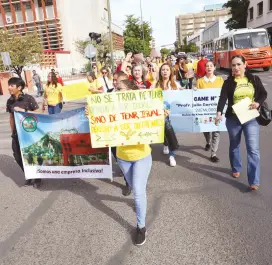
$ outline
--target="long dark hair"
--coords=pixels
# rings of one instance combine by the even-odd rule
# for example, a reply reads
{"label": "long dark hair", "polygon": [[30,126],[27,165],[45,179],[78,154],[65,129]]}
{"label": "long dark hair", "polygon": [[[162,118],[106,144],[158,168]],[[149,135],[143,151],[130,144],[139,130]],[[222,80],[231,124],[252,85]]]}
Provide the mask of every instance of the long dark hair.
{"label": "long dark hair", "polygon": [[[242,60],[241,61],[245,64],[246,64],[246,62],[245,58],[241,55],[236,55],[231,58],[231,62],[235,59],[237,58]],[[245,76],[249,76],[247,75],[250,74],[250,71],[248,67],[246,66],[245,72]],[[230,69],[230,76],[232,76],[232,69]]]}
{"label": "long dark hair", "polygon": [[54,71],[53,73],[52,71],[47,75],[51,74],[51,81],[48,80],[47,82],[47,86],[49,86],[51,84],[55,86],[55,89],[58,85],[58,80],[56,75]]}

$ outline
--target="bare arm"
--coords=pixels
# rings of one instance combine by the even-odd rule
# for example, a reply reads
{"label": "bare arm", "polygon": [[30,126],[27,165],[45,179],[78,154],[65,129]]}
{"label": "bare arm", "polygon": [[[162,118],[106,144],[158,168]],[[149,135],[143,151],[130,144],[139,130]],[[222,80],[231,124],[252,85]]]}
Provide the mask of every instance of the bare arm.
{"label": "bare arm", "polygon": [[13,113],[10,113],[10,119],[9,117],[10,124],[11,132],[13,132],[15,128],[14,123],[15,125],[14,121],[14,117]]}

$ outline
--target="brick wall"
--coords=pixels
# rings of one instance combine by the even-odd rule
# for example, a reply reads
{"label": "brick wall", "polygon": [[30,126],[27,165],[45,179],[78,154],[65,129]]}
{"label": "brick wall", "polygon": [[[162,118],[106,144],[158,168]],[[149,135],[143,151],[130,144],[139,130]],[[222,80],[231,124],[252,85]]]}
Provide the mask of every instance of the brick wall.
{"label": "brick wall", "polygon": [[113,32],[112,34],[113,38],[113,41],[114,49],[118,50],[122,50],[123,52],[124,48],[124,37]]}

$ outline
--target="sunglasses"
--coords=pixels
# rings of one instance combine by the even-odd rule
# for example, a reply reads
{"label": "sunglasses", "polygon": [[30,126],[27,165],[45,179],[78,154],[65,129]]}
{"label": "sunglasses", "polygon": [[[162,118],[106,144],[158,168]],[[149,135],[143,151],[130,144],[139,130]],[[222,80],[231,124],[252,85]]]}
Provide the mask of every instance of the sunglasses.
{"label": "sunglasses", "polygon": [[102,72],[102,74],[107,74],[107,72]]}

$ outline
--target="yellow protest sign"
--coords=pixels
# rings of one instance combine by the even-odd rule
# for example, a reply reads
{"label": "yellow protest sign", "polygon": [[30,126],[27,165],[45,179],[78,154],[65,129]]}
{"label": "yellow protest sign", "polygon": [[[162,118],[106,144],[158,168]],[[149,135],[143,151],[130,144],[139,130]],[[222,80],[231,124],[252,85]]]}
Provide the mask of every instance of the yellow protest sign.
{"label": "yellow protest sign", "polygon": [[83,99],[87,97],[87,95],[90,95],[89,88],[90,84],[86,81],[85,81],[83,82],[72,84],[67,85],[62,88],[62,92],[64,100],[65,101],[70,101]]}
{"label": "yellow protest sign", "polygon": [[112,146],[121,146],[143,144],[162,143],[164,140],[164,116],[163,95],[161,89],[154,89],[150,90],[129,90],[129,91],[104,94],[94,94],[87,97],[89,112],[90,127],[92,147],[97,148]]}

